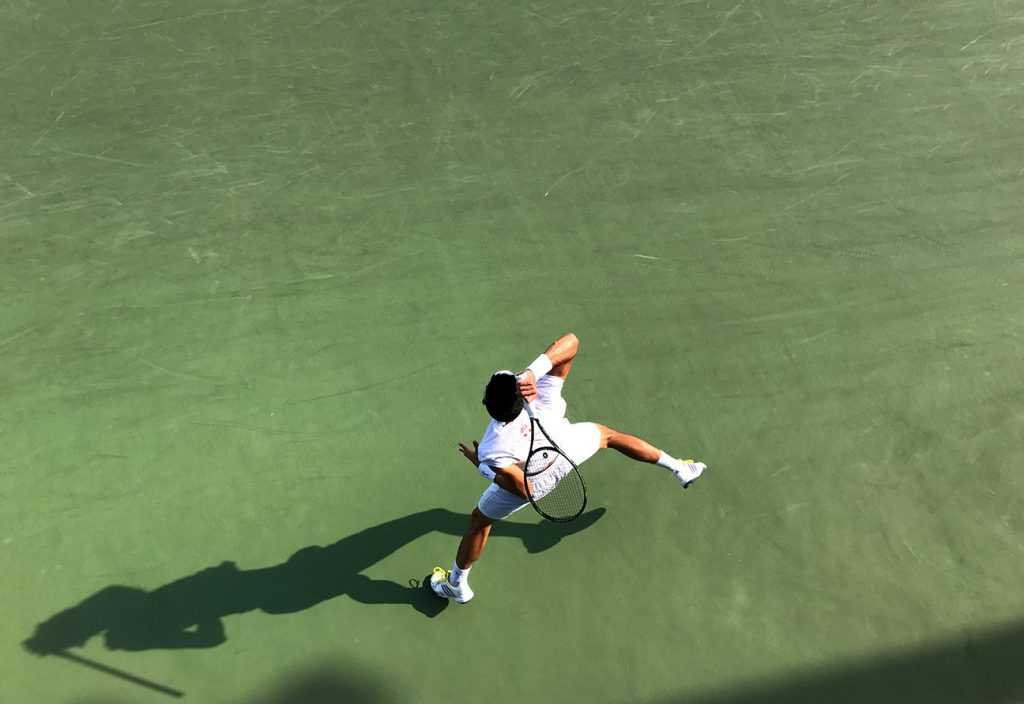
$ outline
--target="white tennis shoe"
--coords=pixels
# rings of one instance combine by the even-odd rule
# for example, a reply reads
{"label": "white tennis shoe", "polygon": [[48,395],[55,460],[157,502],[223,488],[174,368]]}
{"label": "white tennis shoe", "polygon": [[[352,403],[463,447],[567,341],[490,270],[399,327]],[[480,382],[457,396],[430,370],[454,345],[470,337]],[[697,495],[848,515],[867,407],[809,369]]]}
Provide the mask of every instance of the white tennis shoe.
{"label": "white tennis shoe", "polygon": [[435,567],[432,574],[430,581],[431,588],[438,597],[454,599],[458,603],[465,603],[473,599],[474,593],[466,582],[457,587],[451,584],[449,580],[450,572],[440,567]]}
{"label": "white tennis shoe", "polygon": [[691,459],[679,460],[684,463],[689,471],[688,473],[675,473],[677,477],[680,481],[684,489],[689,488],[703,473],[708,468],[703,462],[696,462]]}

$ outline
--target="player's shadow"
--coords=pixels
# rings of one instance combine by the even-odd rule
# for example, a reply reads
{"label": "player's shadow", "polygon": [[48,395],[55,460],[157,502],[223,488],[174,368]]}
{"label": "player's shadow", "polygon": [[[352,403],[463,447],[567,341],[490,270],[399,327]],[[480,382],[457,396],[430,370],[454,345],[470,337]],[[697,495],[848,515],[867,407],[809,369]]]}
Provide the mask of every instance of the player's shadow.
{"label": "player's shadow", "polygon": [[[435,616],[448,605],[415,579],[406,584],[368,578],[360,572],[416,539],[434,531],[460,537],[467,524],[467,516],[442,509],[432,509],[376,525],[325,546],[302,547],[282,564],[246,571],[227,561],[150,590],[113,584],[37,625],[34,635],[22,643],[27,650],[40,655],[57,654],[101,634],[108,649],[133,650],[215,647],[228,640],[222,617],[257,610],[273,614],[295,613],[344,594],[364,604],[408,604],[429,617]],[[491,536],[519,538],[530,553],[549,549],[567,536],[593,524],[606,512],[600,507],[565,525],[498,522]]]}

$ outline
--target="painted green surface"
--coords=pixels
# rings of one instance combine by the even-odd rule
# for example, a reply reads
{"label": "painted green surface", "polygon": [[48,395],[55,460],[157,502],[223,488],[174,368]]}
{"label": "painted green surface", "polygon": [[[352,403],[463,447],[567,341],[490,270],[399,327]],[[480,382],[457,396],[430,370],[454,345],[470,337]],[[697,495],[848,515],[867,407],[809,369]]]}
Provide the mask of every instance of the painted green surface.
{"label": "painted green surface", "polygon": [[[1023,701],[1023,563],[1024,316],[1024,27],[1017,1],[496,3],[15,0],[0,7],[0,585],[0,673],[4,702],[170,702],[169,690],[196,702],[488,702]],[[500,529],[472,575],[476,601],[448,608],[407,585],[450,560],[467,512],[485,485],[454,448],[482,432],[481,385],[496,367],[522,367],[556,335],[570,329],[584,344],[566,392],[572,418],[599,420],[711,465],[710,475],[685,494],[665,472],[604,454],[585,465],[595,513],[569,535],[524,513]],[[21,644],[31,636],[70,657],[30,655]]]}

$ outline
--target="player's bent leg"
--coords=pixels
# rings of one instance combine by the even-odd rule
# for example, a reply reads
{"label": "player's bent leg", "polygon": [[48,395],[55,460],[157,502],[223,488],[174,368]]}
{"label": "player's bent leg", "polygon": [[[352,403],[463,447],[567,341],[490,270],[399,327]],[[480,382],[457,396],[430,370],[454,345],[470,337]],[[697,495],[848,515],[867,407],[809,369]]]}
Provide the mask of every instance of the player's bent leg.
{"label": "player's bent leg", "polygon": [[478,507],[473,509],[470,518],[470,522],[459,546],[456,558],[456,566],[467,571],[480,557],[490,533],[494,520],[483,514]]}
{"label": "player's bent leg", "polygon": [[445,570],[441,567],[435,567],[430,582],[432,590],[441,598],[452,598],[458,603],[465,603],[472,599],[474,594],[468,583],[468,578],[471,567],[479,558],[487,541],[492,526],[496,519],[489,517],[477,507],[471,512],[469,524],[459,545],[455,562],[451,570]]}
{"label": "player's bent leg", "polygon": [[617,431],[600,424],[596,424],[601,433],[601,447],[614,449],[635,460],[660,466],[672,472],[677,478],[684,488],[689,488],[706,469],[705,463],[678,459],[670,456],[641,438]]}
{"label": "player's bent leg", "polygon": [[492,483],[483,492],[477,506],[471,513],[469,524],[460,543],[453,568],[447,571],[440,567],[435,568],[431,581],[431,587],[438,596],[444,598],[453,598],[460,603],[464,603],[473,597],[473,592],[468,583],[468,576],[473,564],[478,560],[483,550],[494,522],[505,518],[527,505],[529,501],[508,492]]}

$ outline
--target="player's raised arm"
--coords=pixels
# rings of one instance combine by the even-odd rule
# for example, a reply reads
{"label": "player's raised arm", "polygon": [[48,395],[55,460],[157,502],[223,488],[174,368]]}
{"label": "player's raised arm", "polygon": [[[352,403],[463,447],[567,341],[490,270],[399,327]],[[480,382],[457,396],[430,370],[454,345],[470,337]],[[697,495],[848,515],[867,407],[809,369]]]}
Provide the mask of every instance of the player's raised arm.
{"label": "player's raised arm", "polygon": [[536,395],[535,382],[547,374],[551,374],[563,378],[567,375],[573,359],[578,351],[579,341],[575,334],[567,332],[550,345],[545,352],[529,364],[519,380],[520,393],[527,401],[531,401]]}

